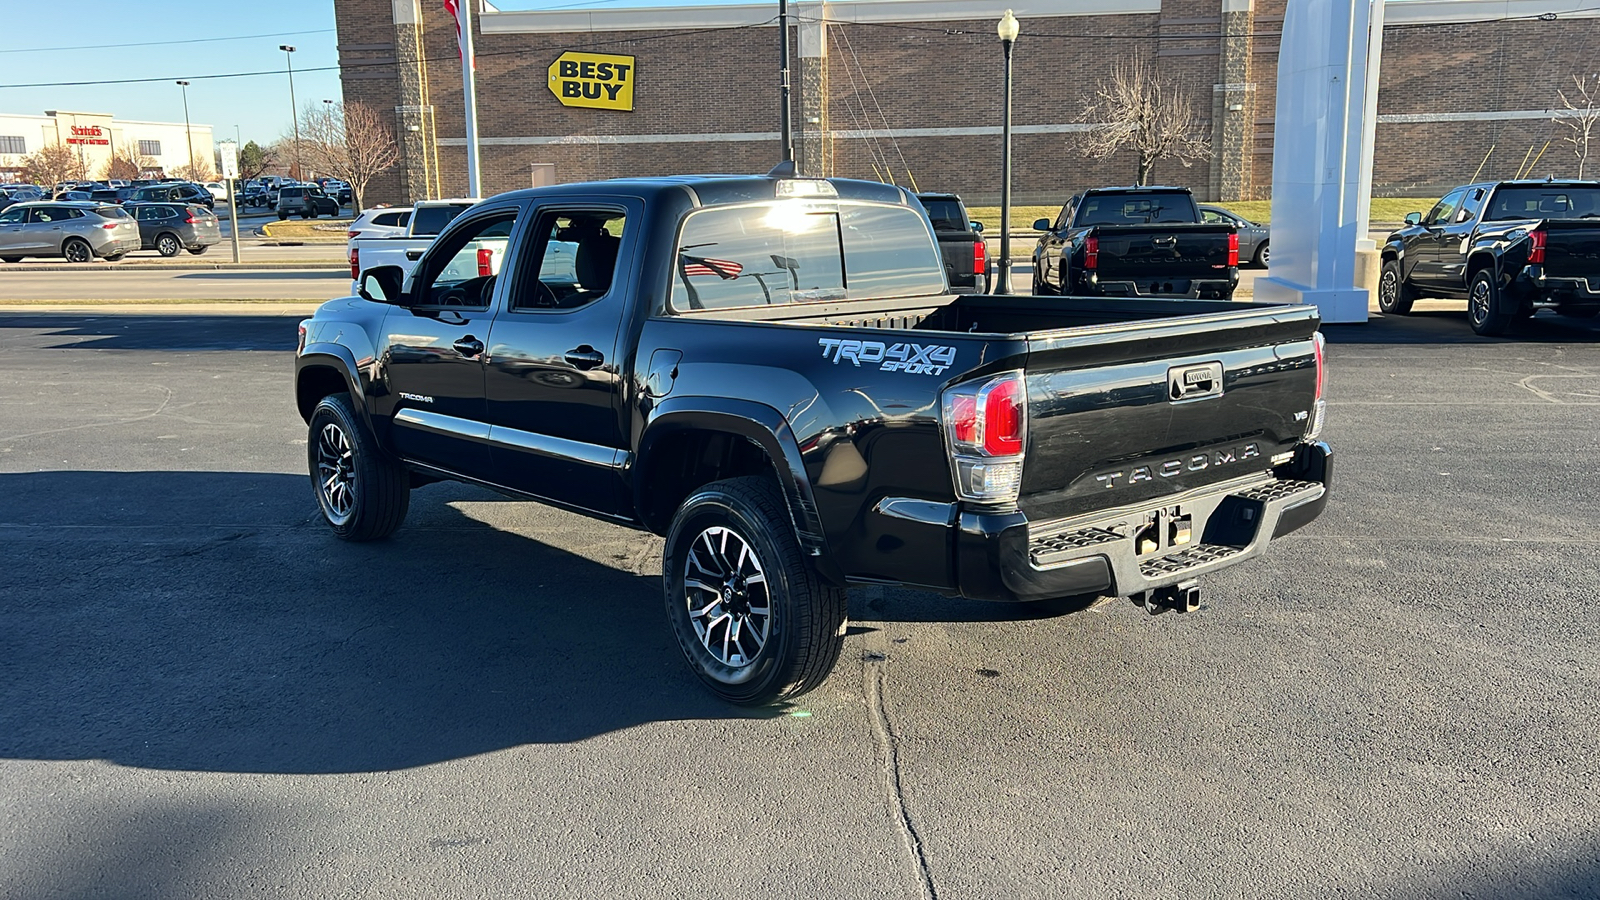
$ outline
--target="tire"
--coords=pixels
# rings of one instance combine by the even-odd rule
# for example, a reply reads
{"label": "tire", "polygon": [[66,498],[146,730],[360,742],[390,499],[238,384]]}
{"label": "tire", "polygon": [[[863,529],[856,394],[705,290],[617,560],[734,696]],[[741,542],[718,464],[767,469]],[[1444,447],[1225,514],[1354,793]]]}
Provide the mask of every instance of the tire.
{"label": "tire", "polygon": [[157,236],[154,246],[160,256],[168,258],[176,256],[182,249],[181,243],[175,235],[168,233],[164,233]]}
{"label": "tire", "polygon": [[1258,246],[1253,258],[1253,262],[1256,267],[1263,268],[1269,268],[1270,256],[1269,242],[1264,242]]}
{"label": "tire", "polygon": [[285,211],[277,211],[277,218],[281,221],[289,219],[289,214]]}
{"label": "tire", "polygon": [[197,256],[205,254],[209,248],[209,245],[203,245],[197,247],[187,248],[189,253]]}
{"label": "tire", "polygon": [[62,252],[63,257],[70,263],[86,263],[92,261],[94,257],[92,249],[86,241],[78,238],[69,238],[63,243]]}
{"label": "tire", "polygon": [[406,469],[381,451],[355,411],[348,394],[341,393],[322,398],[310,417],[308,437],[308,469],[320,512],[337,537],[356,542],[388,538],[403,522],[409,506],[409,476]]}
{"label": "tire", "polygon": [[768,477],[742,477],[711,483],[692,494],[677,511],[666,539],[663,563],[664,600],[670,625],[689,666],[712,692],[730,704],[763,705],[805,694],[824,682],[836,663],[842,647],[847,608],[846,590],[823,583],[802,553],[777,484]]}
{"label": "tire", "polygon": [[126,252],[119,252],[104,257],[104,260],[108,262],[118,262],[125,258],[127,254]]}
{"label": "tire", "polygon": [[1408,316],[1416,299],[1417,291],[1407,283],[1402,273],[1398,260],[1392,259],[1384,262],[1381,272],[1378,294],[1378,304],[1382,313]]}
{"label": "tire", "polygon": [[22,262],[25,257],[19,256],[8,256],[4,257],[0,257],[0,261],[9,264],[14,264]]}
{"label": "tire", "polygon": [[1508,331],[1515,316],[1515,310],[1506,309],[1506,299],[1499,285],[1493,269],[1482,269],[1475,274],[1470,283],[1468,301],[1468,318],[1472,328],[1477,334],[1489,336],[1502,335]]}

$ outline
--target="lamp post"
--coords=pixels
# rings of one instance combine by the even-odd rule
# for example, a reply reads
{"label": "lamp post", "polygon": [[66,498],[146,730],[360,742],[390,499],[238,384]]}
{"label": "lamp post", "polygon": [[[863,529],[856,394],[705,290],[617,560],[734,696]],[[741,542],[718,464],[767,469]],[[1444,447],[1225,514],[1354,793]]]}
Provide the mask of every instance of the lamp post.
{"label": "lamp post", "polygon": [[293,118],[295,151],[294,173],[297,178],[303,175],[300,154],[300,137],[298,125],[298,109],[295,97],[292,67],[292,54],[297,49],[290,45],[280,45],[279,50],[286,52],[286,63],[291,99],[291,110]]}
{"label": "lamp post", "polygon": [[1013,47],[1021,27],[1011,9],[1007,9],[998,24],[997,32],[1002,44],[1004,56],[1003,120],[1002,125],[1001,224],[1000,251],[998,281],[994,294],[1012,294],[1013,290],[1011,273],[1012,263],[1010,248],[1011,183],[1012,81],[1012,63]]}
{"label": "lamp post", "polygon": [[187,103],[186,89],[190,82],[185,80],[179,80],[175,83],[180,86],[183,96],[183,100],[186,136],[188,148],[188,162],[189,175],[192,180],[196,175],[195,157],[193,149],[192,133]]}

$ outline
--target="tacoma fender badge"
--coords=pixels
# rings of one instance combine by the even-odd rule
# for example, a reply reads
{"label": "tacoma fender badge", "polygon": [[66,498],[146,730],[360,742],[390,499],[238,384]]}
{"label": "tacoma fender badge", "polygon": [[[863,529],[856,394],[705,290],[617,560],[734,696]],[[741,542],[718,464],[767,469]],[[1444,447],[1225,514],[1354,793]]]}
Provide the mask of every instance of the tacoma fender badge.
{"label": "tacoma fender badge", "polygon": [[434,404],[434,397],[405,392],[399,392],[398,395],[401,399],[419,403]]}

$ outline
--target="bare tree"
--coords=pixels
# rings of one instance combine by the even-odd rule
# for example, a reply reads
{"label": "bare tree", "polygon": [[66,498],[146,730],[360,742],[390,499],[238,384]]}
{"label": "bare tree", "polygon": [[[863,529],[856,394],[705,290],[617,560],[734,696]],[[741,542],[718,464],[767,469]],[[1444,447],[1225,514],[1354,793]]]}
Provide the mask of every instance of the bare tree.
{"label": "bare tree", "polygon": [[400,154],[394,136],[378,111],[360,102],[309,105],[300,118],[301,152],[311,168],[349,183],[352,196],[352,208],[358,212],[362,207],[362,195],[373,178],[398,163]]}
{"label": "bare tree", "polygon": [[102,178],[107,179],[133,180],[143,177],[144,172],[156,168],[157,164],[154,159],[123,148],[116,151],[106,165]]}
{"label": "bare tree", "polygon": [[196,156],[189,164],[176,167],[171,174],[176,177],[201,184],[216,180],[214,169],[209,162]]}
{"label": "bare tree", "polygon": [[1081,140],[1083,155],[1103,160],[1126,147],[1137,153],[1138,166],[1137,185],[1147,184],[1156,161],[1176,158],[1185,168],[1210,155],[1210,142],[1198,134],[1199,122],[1186,95],[1174,82],[1158,77],[1152,64],[1141,56],[1116,63],[1109,82],[1101,82],[1092,98],[1084,104],[1084,117],[1095,126]]}
{"label": "bare tree", "polygon": [[64,181],[85,179],[86,173],[82,157],[70,147],[61,143],[55,143],[44,147],[24,158],[21,172],[23,180],[31,182],[53,191],[56,185]]}
{"label": "bare tree", "polygon": [[1556,91],[1565,109],[1564,113],[1559,111],[1553,120],[1568,127],[1569,133],[1562,135],[1561,140],[1570,144],[1578,160],[1576,177],[1582,180],[1592,140],[1600,139],[1600,75],[1573,76],[1575,90],[1572,98],[1563,91]]}

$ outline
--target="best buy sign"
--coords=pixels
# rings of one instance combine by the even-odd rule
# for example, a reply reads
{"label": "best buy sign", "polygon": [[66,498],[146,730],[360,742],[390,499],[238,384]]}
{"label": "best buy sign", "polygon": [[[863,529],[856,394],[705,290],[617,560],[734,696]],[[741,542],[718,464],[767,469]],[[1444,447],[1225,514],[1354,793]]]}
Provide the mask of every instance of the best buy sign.
{"label": "best buy sign", "polygon": [[548,84],[551,91],[563,105],[571,107],[585,107],[632,111],[635,68],[635,57],[629,56],[568,52],[561,55],[548,69]]}

